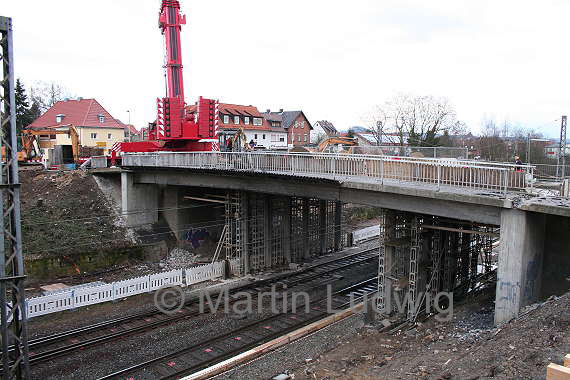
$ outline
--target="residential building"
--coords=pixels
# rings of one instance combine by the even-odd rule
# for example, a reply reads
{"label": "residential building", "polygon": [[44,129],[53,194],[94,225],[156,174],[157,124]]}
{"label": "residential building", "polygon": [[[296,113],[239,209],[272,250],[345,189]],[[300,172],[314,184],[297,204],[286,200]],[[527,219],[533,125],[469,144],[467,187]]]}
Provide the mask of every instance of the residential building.
{"label": "residential building", "polygon": [[[553,144],[549,145],[546,145],[544,148],[545,154],[547,158],[554,159],[558,159],[560,151],[560,145],[558,144]],[[566,147],[564,154],[567,156],[570,155],[570,144],[567,144]]]}
{"label": "residential building", "polygon": [[[254,141],[258,148],[273,149],[287,149],[287,132],[279,126],[273,126],[255,106],[251,105],[241,105],[225,103],[219,103],[219,127],[223,129],[243,129],[247,142]],[[196,109],[196,105],[188,106],[188,112],[193,113]]]}
{"label": "residential building", "polygon": [[124,130],[125,130],[124,141],[128,142],[133,141],[140,141],[141,139],[141,131],[139,131],[131,124],[126,124]]}
{"label": "residential building", "polygon": [[[54,129],[70,125],[73,125],[77,130],[79,137],[79,145],[86,147],[95,147],[102,148],[106,155],[114,143],[124,141],[125,131],[125,125],[116,119],[107,111],[106,111],[96,99],[87,99],[79,98],[77,99],[68,99],[56,102],[53,106],[27,127],[33,129]],[[48,134],[40,136],[40,147],[45,158],[49,158],[49,149],[53,148],[57,145],[71,146],[71,137],[67,134]]]}
{"label": "residential building", "polygon": [[311,139],[311,130],[314,129],[303,112],[304,111],[285,111],[281,109],[277,112],[272,112],[269,110],[264,114],[267,119],[276,120],[280,121],[282,128],[287,131],[287,143],[289,147],[298,146],[305,146],[311,144],[310,137]]}
{"label": "residential building", "polygon": [[322,120],[314,123],[313,126],[313,130],[311,133],[311,143],[316,144],[326,138],[338,136],[338,132],[332,123],[326,120]]}

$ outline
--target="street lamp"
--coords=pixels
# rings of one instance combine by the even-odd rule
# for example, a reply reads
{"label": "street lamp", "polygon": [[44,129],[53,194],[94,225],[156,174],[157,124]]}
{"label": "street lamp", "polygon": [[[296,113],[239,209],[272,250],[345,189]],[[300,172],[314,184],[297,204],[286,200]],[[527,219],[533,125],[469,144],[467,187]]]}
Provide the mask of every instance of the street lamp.
{"label": "street lamp", "polygon": [[128,141],[131,142],[131,132],[130,128],[131,120],[131,115],[130,110],[125,111],[128,113],[128,123],[127,127],[128,131]]}

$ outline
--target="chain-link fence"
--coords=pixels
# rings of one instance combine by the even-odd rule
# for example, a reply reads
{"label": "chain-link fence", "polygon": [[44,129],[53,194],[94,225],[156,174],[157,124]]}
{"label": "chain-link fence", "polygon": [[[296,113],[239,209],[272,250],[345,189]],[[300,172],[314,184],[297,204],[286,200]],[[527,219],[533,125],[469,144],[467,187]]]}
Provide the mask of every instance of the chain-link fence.
{"label": "chain-link fence", "polygon": [[468,159],[468,148],[452,147],[425,147],[403,146],[384,145],[386,146],[358,146],[353,148],[353,154],[380,155],[423,158],[447,158]]}

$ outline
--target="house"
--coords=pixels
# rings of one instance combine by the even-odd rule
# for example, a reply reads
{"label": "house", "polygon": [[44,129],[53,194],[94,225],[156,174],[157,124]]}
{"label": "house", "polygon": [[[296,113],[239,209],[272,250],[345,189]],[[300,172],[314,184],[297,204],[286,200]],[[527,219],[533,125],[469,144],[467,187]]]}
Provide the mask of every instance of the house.
{"label": "house", "polygon": [[305,146],[311,143],[310,139],[312,126],[303,112],[304,111],[285,111],[281,109],[277,112],[271,112],[269,109],[264,115],[267,120],[275,120],[281,123],[281,127],[287,132],[287,141],[288,147],[301,146]]}
{"label": "house", "polygon": [[[96,99],[87,99],[79,98],[77,99],[67,99],[57,102],[49,109],[26,128],[33,129],[55,129],[69,125],[73,125],[77,130],[79,137],[79,145],[86,147],[95,147],[104,149],[104,154],[108,154],[110,149],[114,143],[124,141],[125,131],[125,125],[116,119],[107,111],[106,111]],[[71,146],[71,137],[67,134],[40,135],[39,142],[40,147],[45,158],[49,159],[49,149],[53,148],[57,145],[67,146]]]}
{"label": "house", "polygon": [[124,141],[128,142],[133,141],[140,141],[141,139],[141,131],[139,131],[131,124],[126,124],[124,130],[125,132],[124,137]]}
{"label": "house", "polygon": [[[546,145],[544,148],[545,154],[547,158],[553,159],[557,160],[559,156],[560,150],[560,145],[558,144],[552,144],[550,145]],[[567,144],[566,147],[565,152],[564,152],[566,156],[570,155],[570,144]]]}
{"label": "house", "polygon": [[[408,136],[406,132],[401,136],[397,133],[383,133],[381,137],[380,142],[378,142],[377,135],[369,131],[367,132],[353,132],[354,137],[357,139],[359,146],[401,146],[399,145],[408,146]],[[403,140],[403,144],[401,144],[401,139]]]}
{"label": "house", "polygon": [[338,132],[332,123],[326,120],[322,120],[314,123],[313,126],[313,130],[311,134],[311,143],[316,144],[326,138],[338,136]]}
{"label": "house", "polygon": [[[285,111],[282,109],[277,112],[272,112],[268,110],[264,113],[260,112],[257,107],[225,103],[219,103],[218,107],[220,120],[219,127],[223,129],[231,129],[242,128],[246,136],[247,141],[255,140],[257,148],[263,148],[275,150],[280,150],[287,149],[294,146],[302,146],[310,144],[310,132],[312,127],[308,120],[302,111]],[[187,108],[190,114],[194,113],[196,109],[196,105],[192,105]]]}
{"label": "house", "polygon": [[[219,103],[219,115],[220,119],[219,126],[222,129],[243,129],[247,142],[254,140],[258,148],[275,149],[287,149],[287,134],[285,130],[279,126],[272,126],[259,111],[256,106],[248,105],[249,106],[225,103]],[[188,111],[191,115],[196,109],[196,105],[188,106]]]}

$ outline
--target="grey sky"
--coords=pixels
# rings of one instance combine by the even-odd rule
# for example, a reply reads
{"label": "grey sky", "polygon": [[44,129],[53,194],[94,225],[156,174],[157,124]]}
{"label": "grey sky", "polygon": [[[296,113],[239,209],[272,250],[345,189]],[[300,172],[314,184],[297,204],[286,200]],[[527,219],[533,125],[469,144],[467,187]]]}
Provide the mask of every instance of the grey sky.
{"label": "grey sky", "polygon": [[[547,136],[557,136],[559,115],[570,112],[570,101],[567,94],[570,75],[567,22],[570,2],[559,0],[529,1],[525,0],[475,1],[450,0],[422,1],[411,0],[351,1],[292,0],[284,1],[232,0],[202,1],[181,0],[182,9],[189,20],[182,33],[186,99],[190,104],[200,95],[219,99],[223,102],[255,105],[262,109],[303,109],[310,120],[328,119],[341,128],[363,124],[363,116],[374,106],[397,92],[448,97],[457,109],[459,118],[476,132],[486,114],[524,126],[540,128]],[[16,74],[28,84],[36,80],[60,82],[78,96],[95,97],[116,117],[126,122],[128,109],[132,110],[133,121],[139,129],[153,119],[156,112],[156,97],[164,94],[162,37],[157,27],[158,0],[39,1],[8,1],[3,4],[0,14],[13,17]]]}

